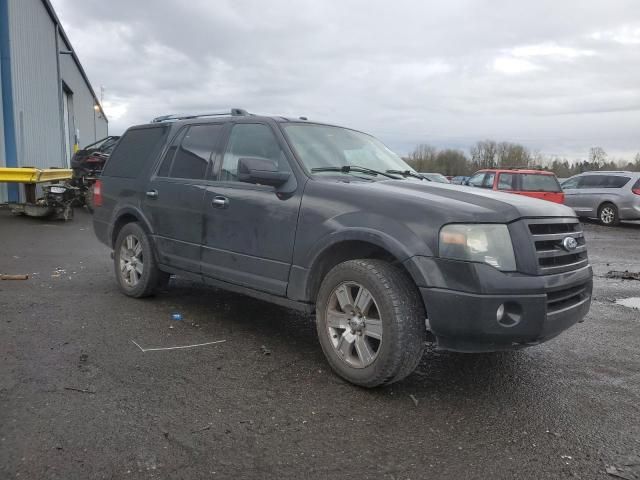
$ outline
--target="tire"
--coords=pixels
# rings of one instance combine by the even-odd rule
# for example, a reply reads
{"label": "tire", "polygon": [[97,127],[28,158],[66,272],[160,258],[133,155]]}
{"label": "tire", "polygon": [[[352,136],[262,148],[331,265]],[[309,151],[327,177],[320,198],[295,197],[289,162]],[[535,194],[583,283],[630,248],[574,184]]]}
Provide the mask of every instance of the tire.
{"label": "tire", "polygon": [[93,193],[93,185],[92,185],[83,193],[84,199],[84,204],[87,210],[90,214],[94,214]]}
{"label": "tire", "polygon": [[422,356],[426,335],[424,307],[414,283],[403,271],[387,262],[379,260],[359,259],[344,262],[334,267],[323,280],[318,293],[316,305],[316,326],[321,347],[332,369],[340,376],[351,383],[365,387],[374,387],[399,381],[414,371]]}
{"label": "tire", "polygon": [[601,223],[606,226],[613,226],[618,225],[620,221],[619,217],[619,213],[617,207],[613,203],[607,202],[601,205],[598,211],[598,218]]}
{"label": "tire", "polygon": [[117,281],[120,289],[125,295],[136,298],[140,298],[152,295],[161,287],[168,282],[169,274],[158,269],[157,264],[151,243],[146,233],[139,223],[127,223],[119,232],[114,247],[114,268]]}

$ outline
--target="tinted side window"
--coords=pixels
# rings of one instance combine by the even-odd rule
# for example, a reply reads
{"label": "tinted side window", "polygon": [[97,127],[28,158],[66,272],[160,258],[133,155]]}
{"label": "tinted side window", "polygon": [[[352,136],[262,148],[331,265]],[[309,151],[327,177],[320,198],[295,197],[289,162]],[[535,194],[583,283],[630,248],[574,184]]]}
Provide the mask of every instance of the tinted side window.
{"label": "tinted side window", "polygon": [[555,176],[551,175],[537,174],[520,174],[522,187],[521,187],[523,191],[559,192],[563,191],[562,190]]}
{"label": "tinted side window", "polygon": [[607,181],[605,185],[602,186],[605,188],[621,188],[625,186],[630,180],[630,177],[616,176],[607,176]]}
{"label": "tinted side window", "polygon": [[138,128],[128,130],[120,140],[106,164],[103,175],[124,178],[135,178],[155,156],[157,151],[163,142],[168,131],[167,126],[159,126],[150,128]]}
{"label": "tinted side window", "polygon": [[215,149],[219,139],[222,128],[222,125],[216,124],[208,125],[197,125],[189,127],[181,142],[175,154],[169,175],[173,178],[198,179],[204,179],[212,153]]}
{"label": "tinted side window", "polygon": [[468,181],[469,185],[477,187],[481,187],[485,176],[485,172],[481,172],[481,173],[474,174]]}
{"label": "tinted side window", "polygon": [[172,143],[165,153],[160,167],[158,170],[157,175],[159,177],[168,177],[175,154],[186,131],[184,128],[174,139]]}
{"label": "tinted side window", "polygon": [[603,175],[585,175],[581,180],[579,184],[579,188],[602,188],[607,182],[607,177]]}
{"label": "tinted side window", "polygon": [[488,172],[483,182],[482,187],[490,189],[493,188],[494,179],[496,174],[493,172]]}
{"label": "tinted side window", "polygon": [[578,183],[580,179],[581,178],[572,178],[565,181],[560,186],[564,189],[573,189],[578,188]]}
{"label": "tinted side window", "polygon": [[501,190],[514,190],[514,175],[509,173],[501,173],[499,177],[498,189]]}
{"label": "tinted side window", "polygon": [[237,181],[237,166],[239,158],[252,157],[256,157],[269,159],[273,161],[277,164],[280,171],[291,171],[290,165],[275,136],[271,130],[267,125],[259,124],[238,124],[233,127],[230,135],[227,150],[224,156],[220,173],[219,180],[224,181]]}

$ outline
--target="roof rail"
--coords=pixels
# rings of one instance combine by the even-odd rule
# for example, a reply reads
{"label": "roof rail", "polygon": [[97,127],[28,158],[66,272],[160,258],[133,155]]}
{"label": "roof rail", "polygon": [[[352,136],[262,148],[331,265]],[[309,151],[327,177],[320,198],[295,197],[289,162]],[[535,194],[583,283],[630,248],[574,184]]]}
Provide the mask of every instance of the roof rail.
{"label": "roof rail", "polygon": [[239,108],[232,108],[228,111],[214,112],[207,113],[193,114],[178,114],[166,115],[153,118],[151,122],[154,123],[191,119],[206,117],[221,116],[246,116],[250,115],[246,110]]}
{"label": "roof rail", "polygon": [[593,174],[602,173],[623,173],[628,174],[637,173],[627,170],[588,170],[581,173],[595,173]]}

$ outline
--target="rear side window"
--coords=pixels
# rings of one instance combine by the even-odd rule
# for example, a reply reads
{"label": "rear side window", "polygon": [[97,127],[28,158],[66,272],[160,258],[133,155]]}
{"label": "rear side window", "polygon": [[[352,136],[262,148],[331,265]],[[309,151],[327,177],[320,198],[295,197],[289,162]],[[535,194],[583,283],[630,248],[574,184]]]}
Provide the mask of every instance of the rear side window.
{"label": "rear side window", "polygon": [[602,187],[603,188],[621,188],[625,186],[631,179],[630,177],[618,176],[612,176],[606,176],[606,181]]}
{"label": "rear side window", "polygon": [[562,190],[555,176],[551,175],[535,174],[519,174],[521,181],[521,191],[554,192],[561,192]]}
{"label": "rear side window", "polygon": [[632,178],[619,175],[586,175],[581,178],[579,185],[579,188],[623,188]]}
{"label": "rear side window", "polygon": [[[210,124],[208,125],[197,125],[189,127],[180,144],[176,151],[168,176],[174,178],[197,179],[204,179],[210,159],[217,146],[223,126],[219,124]],[[171,154],[173,146],[169,148],[160,170],[166,169],[166,162]]]}
{"label": "rear side window", "polygon": [[498,190],[515,190],[514,181],[515,178],[513,174],[509,173],[501,173],[499,176]]}
{"label": "rear side window", "polygon": [[103,172],[103,176],[108,176],[126,178],[135,178],[141,173],[151,160],[153,160],[168,131],[167,126],[158,126],[160,127],[143,128],[139,128],[128,130],[120,140],[108,161]]}

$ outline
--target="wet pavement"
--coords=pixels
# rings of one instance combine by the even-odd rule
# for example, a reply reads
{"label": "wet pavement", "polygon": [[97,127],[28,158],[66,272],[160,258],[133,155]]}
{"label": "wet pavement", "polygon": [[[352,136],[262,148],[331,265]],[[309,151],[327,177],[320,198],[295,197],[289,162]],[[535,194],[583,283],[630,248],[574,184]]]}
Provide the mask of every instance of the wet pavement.
{"label": "wet pavement", "polygon": [[[458,478],[472,479],[613,478],[608,472],[640,478],[640,459],[640,310],[615,303],[620,299],[640,296],[640,281],[605,278],[608,271],[640,271],[640,225],[630,224],[615,228],[584,224],[595,273],[594,300],[588,319],[546,344],[516,352],[476,355],[439,353],[429,348],[416,372],[401,383],[372,391],[353,387],[332,374],[322,356],[311,318],[270,304],[175,279],[165,292],[152,299],[136,300],[120,295],[115,284],[108,249],[95,240],[88,215],[78,211],[73,222],[63,223],[13,217],[0,208],[0,273],[31,274],[28,281],[0,281],[0,478],[56,479],[95,478],[316,478],[391,479]],[[225,342],[178,350],[141,350],[221,341]],[[182,321],[172,320],[172,313],[181,313]]]}

